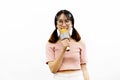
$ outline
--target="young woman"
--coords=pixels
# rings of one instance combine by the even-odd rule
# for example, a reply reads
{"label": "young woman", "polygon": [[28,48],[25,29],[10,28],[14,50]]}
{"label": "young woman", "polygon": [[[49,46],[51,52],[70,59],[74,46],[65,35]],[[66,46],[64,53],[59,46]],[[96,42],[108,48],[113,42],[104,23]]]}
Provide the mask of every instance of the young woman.
{"label": "young woman", "polygon": [[[55,19],[55,29],[51,35],[49,40],[48,41],[46,45],[46,65],[47,63],[51,71],[54,75],[54,80],[89,80],[89,77],[86,65],[87,61],[86,54],[85,45],[76,29],[74,27],[74,20],[73,16],[70,11],[66,10],[61,10],[56,14]],[[62,39],[60,35],[62,35],[61,32],[62,29],[64,29],[68,31],[70,37],[68,38]],[[67,50],[68,46],[70,50],[69,51]]]}

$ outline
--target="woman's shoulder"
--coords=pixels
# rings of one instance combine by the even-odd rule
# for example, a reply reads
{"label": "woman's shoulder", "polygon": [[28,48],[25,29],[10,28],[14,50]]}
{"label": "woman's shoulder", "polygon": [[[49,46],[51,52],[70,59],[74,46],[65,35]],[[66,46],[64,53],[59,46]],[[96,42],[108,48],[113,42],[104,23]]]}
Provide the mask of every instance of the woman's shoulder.
{"label": "woman's shoulder", "polygon": [[52,46],[50,47],[57,45],[58,43],[59,42],[53,43],[52,43],[48,41],[46,44],[46,46]]}
{"label": "woman's shoulder", "polygon": [[84,43],[86,42],[81,39],[81,40],[77,42],[80,44],[86,44]]}
{"label": "woman's shoulder", "polygon": [[46,44],[47,45],[54,45],[56,43],[52,43],[48,41]]}
{"label": "woman's shoulder", "polygon": [[77,42],[78,44],[84,48],[86,47],[85,41],[83,40],[81,40]]}

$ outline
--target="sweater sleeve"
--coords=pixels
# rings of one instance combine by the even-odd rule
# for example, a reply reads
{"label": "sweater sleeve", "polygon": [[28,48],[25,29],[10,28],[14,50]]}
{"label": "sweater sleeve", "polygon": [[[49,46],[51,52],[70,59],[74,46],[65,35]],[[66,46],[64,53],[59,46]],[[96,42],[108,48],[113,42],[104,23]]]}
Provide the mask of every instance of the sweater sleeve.
{"label": "sweater sleeve", "polygon": [[87,58],[86,51],[86,47],[85,43],[81,42],[80,43],[80,64],[88,63],[87,62]]}
{"label": "sweater sleeve", "polygon": [[55,57],[54,50],[54,46],[53,48],[52,44],[48,43],[46,45],[46,63],[47,65],[49,61],[54,61]]}

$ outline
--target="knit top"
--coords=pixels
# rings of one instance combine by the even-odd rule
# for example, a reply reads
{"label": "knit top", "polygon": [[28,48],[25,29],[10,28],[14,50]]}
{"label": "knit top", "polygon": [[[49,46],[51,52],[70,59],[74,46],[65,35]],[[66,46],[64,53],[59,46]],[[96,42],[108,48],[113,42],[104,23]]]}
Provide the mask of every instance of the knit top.
{"label": "knit top", "polygon": [[[68,70],[81,69],[80,63],[81,64],[87,63],[86,48],[84,43],[80,41],[81,42],[69,42],[70,51],[65,51],[62,63],[58,71],[64,70]],[[55,43],[49,43],[49,41],[46,45],[46,64],[48,64],[48,62],[53,61],[57,58],[59,54],[61,49],[62,49],[62,45],[59,41]]]}

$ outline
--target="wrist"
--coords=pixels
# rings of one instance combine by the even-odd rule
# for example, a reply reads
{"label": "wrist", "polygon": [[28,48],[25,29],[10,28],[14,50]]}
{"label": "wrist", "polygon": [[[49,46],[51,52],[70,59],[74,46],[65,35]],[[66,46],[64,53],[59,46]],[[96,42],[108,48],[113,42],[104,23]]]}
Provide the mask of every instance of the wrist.
{"label": "wrist", "polygon": [[68,46],[63,46],[63,51],[69,51],[70,49],[70,47]]}

